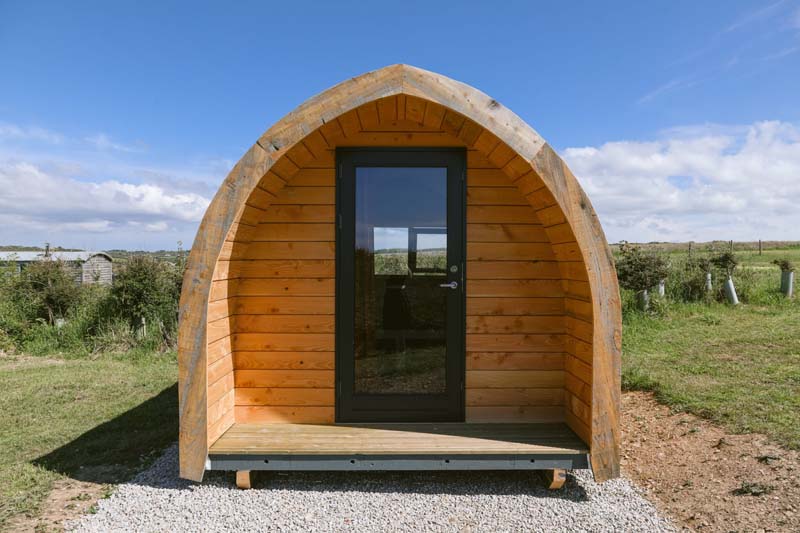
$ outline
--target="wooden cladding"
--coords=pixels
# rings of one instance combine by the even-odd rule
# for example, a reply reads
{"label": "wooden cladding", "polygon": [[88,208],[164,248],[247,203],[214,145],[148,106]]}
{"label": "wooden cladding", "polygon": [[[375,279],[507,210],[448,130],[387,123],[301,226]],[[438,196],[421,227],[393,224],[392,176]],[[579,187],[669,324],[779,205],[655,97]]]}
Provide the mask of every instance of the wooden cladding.
{"label": "wooden cladding", "polygon": [[233,229],[214,274],[209,311],[209,373],[209,413],[236,418],[236,422],[287,422],[332,423],[334,415],[335,251],[335,186],[334,151],[337,146],[467,146],[467,202],[466,421],[563,421],[575,425],[585,423],[591,400],[591,302],[585,267],[571,231],[555,200],[521,159],[495,136],[445,109],[412,97],[398,96],[371,102],[324,125],[287,154],[288,163],[268,174],[248,202],[250,213],[245,224]]}
{"label": "wooden cladding", "polygon": [[483,169],[474,180],[468,178],[467,241],[467,338],[466,417],[468,422],[503,421],[540,421],[563,420],[565,365],[564,359],[566,330],[564,318],[562,274],[547,234],[534,209],[507,175],[499,169]]}

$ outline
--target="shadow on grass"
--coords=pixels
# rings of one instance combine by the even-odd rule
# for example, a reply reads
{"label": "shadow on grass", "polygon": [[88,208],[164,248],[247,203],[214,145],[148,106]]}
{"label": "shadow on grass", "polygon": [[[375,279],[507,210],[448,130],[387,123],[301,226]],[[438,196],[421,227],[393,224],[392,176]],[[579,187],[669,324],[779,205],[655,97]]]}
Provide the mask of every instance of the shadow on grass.
{"label": "shadow on grass", "polygon": [[126,480],[152,461],[163,449],[178,439],[178,405],[177,384],[174,384],[150,399],[112,419],[84,433],[72,441],[33,461],[35,465],[78,480],[99,483],[118,483]]}

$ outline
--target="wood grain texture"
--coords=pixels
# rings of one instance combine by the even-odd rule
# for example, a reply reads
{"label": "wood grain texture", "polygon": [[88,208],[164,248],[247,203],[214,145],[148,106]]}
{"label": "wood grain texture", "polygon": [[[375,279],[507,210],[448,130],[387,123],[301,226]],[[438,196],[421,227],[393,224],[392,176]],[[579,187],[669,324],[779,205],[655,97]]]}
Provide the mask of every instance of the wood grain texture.
{"label": "wood grain texture", "polygon": [[[592,465],[598,481],[617,476],[619,471],[619,383],[620,323],[618,290],[610,253],[595,213],[574,177],[555,153],[534,130],[501,104],[471,87],[439,75],[404,65],[395,65],[348,80],[302,104],[264,134],[231,171],[207,211],[190,254],[181,301],[181,325],[179,335],[180,464],[181,477],[201,480],[209,443],[235,422],[228,412],[212,424],[208,419],[207,360],[213,349],[206,339],[212,279],[225,280],[231,271],[216,267],[217,260],[240,260],[252,236],[254,223],[329,224],[334,218],[329,179],[321,171],[333,169],[333,147],[340,144],[362,118],[372,127],[391,117],[438,129],[467,146],[468,167],[487,171],[475,175],[474,187],[489,187],[495,192],[475,194],[467,210],[469,224],[509,224],[537,226],[535,243],[541,241],[542,231],[554,244],[551,260],[585,263],[585,268],[560,267],[564,281],[559,295],[506,296],[507,281],[518,281],[516,277],[485,278],[500,296],[468,297],[468,314],[503,316],[565,313],[565,301],[575,300],[591,305],[590,311],[579,309],[574,316],[592,314],[592,343],[585,342],[586,331],[577,331],[560,341],[571,355],[590,365],[593,386],[590,405],[575,395],[590,411],[587,425],[575,411],[556,406],[475,406],[469,420],[564,417],[573,430],[590,444]],[[309,421],[333,421],[333,408],[316,406],[239,406],[234,409],[235,418],[272,422],[294,417]],[[241,297],[242,303],[213,306],[215,319],[245,311],[264,315],[257,303],[294,310],[296,314],[332,314],[333,298],[312,296],[292,299],[318,298],[324,313],[309,311],[310,306],[266,296]],[[252,260],[333,260],[333,246],[280,248],[279,241],[267,241]],[[306,350],[307,344],[288,337],[277,343],[251,338],[253,349],[282,353]],[[292,197],[275,201],[288,182],[291,195],[299,195],[304,187],[313,189],[314,205],[288,204]],[[488,346],[489,333],[472,353],[519,352],[507,342]],[[243,333],[212,341],[216,358],[242,335],[263,335]],[[513,180],[528,205],[518,205],[508,192],[497,192]],[[228,283],[213,294],[222,302],[237,292],[238,284]],[[375,141],[392,141],[408,138],[386,130]],[[320,174],[294,178],[306,172],[302,167],[320,169]],[[498,168],[510,179],[499,179]],[[326,241],[302,241],[314,246]],[[294,229],[287,229],[284,238],[291,236]],[[494,335],[500,342],[509,335]],[[486,204],[493,198],[502,205]],[[313,344],[320,348],[328,341]]]}
{"label": "wood grain texture", "polygon": [[[582,454],[588,451],[586,446],[565,424],[466,424],[462,423],[360,424],[348,424],[344,425],[243,423],[239,422],[211,447],[210,453],[216,455],[235,454],[258,455],[327,455],[340,453],[350,455],[410,455],[493,454]],[[280,416],[273,412],[263,416]]]}

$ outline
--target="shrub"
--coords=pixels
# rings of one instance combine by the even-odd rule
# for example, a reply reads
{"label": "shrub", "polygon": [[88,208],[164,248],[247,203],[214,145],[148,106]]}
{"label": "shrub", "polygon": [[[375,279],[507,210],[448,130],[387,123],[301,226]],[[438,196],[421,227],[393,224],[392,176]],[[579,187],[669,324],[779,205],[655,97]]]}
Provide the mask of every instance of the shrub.
{"label": "shrub", "polygon": [[30,264],[25,268],[12,286],[12,294],[23,315],[27,315],[28,319],[40,319],[55,325],[56,319],[65,318],[69,310],[78,302],[79,290],[75,277],[75,273],[66,267],[62,261],[58,260],[47,259]]}
{"label": "shrub", "polygon": [[710,259],[705,256],[692,255],[682,261],[679,261],[675,267],[671,269],[670,274],[667,279],[667,291],[673,300],[687,302],[703,301],[708,299],[709,295],[706,289],[706,274],[712,270]]}
{"label": "shrub", "polygon": [[772,261],[772,263],[776,265],[780,268],[782,272],[793,272],[795,269],[794,264],[787,258],[780,258]]}
{"label": "shrub", "polygon": [[163,338],[172,342],[177,326],[178,301],[180,294],[181,271],[176,266],[148,256],[134,256],[116,272],[111,292],[111,297],[114,315],[127,321],[131,327],[140,332],[143,336],[148,337],[147,329],[151,325],[163,334]]}
{"label": "shrub", "polygon": [[621,257],[616,263],[617,275],[622,287],[636,292],[650,289],[668,276],[669,272],[669,265],[664,257],[653,252],[643,250],[639,247],[624,243],[620,249]]}
{"label": "shrub", "polygon": [[713,265],[725,273],[726,276],[732,276],[734,271],[739,263],[739,262],[735,254],[731,251],[725,251],[712,256],[710,260]]}

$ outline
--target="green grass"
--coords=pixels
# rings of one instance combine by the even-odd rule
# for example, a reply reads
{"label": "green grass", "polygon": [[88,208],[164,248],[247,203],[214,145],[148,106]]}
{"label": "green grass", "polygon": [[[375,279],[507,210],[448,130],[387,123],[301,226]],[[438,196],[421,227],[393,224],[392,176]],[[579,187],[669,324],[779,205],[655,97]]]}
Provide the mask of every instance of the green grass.
{"label": "green grass", "polygon": [[652,390],[659,400],[677,409],[692,412],[720,423],[735,432],[760,432],[791,448],[800,449],[800,302],[774,298],[769,305],[744,305],[733,307],[722,304],[667,304],[658,316],[625,312],[623,330],[623,383],[626,388]]}
{"label": "green grass", "polygon": [[0,528],[14,515],[21,513],[36,514],[55,480],[63,476],[101,483],[116,483],[129,477],[160,450],[177,439],[177,389],[175,385],[177,367],[174,355],[128,354],[124,356],[103,355],[95,359],[74,359],[3,356],[0,360],[0,447]]}

